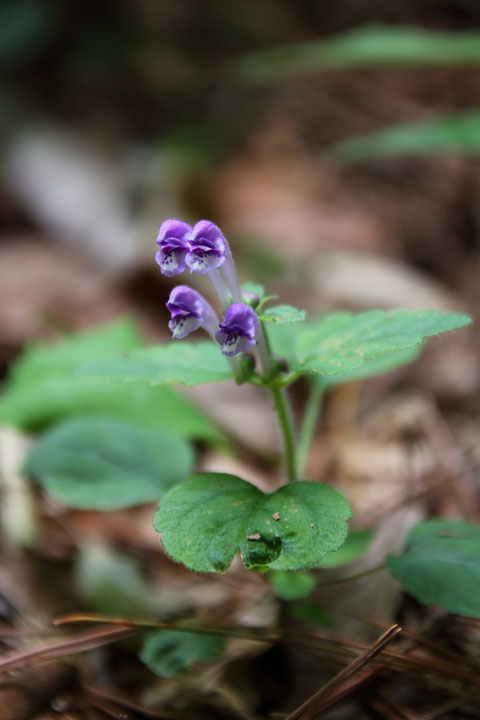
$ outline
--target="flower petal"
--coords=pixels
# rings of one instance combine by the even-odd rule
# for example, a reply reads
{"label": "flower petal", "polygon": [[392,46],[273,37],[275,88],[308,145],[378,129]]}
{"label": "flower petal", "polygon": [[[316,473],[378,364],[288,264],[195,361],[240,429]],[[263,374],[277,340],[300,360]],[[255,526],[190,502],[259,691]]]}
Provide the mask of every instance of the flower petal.
{"label": "flower petal", "polygon": [[207,251],[202,248],[195,248],[186,254],[185,261],[191,272],[196,272],[203,274],[221,266],[225,262],[225,257],[216,251]]}
{"label": "flower petal", "polygon": [[171,277],[181,274],[186,268],[185,258],[186,254],[186,249],[181,248],[177,250],[173,248],[167,249],[162,249],[156,253],[155,260],[160,267],[163,275]]}
{"label": "flower petal", "polygon": [[183,315],[183,314],[172,318],[169,322],[168,326],[172,333],[174,338],[181,339],[198,329],[202,324],[202,319],[194,316],[195,315]]}
{"label": "flower petal", "polygon": [[248,305],[241,303],[234,303],[227,308],[223,322],[220,324],[220,328],[226,331],[232,331],[246,336],[253,340],[256,332],[257,318],[255,311]]}
{"label": "flower petal", "polygon": [[184,222],[176,219],[167,219],[161,224],[156,242],[160,245],[168,241],[183,241],[184,247],[187,247],[187,237],[192,230],[191,226]]}

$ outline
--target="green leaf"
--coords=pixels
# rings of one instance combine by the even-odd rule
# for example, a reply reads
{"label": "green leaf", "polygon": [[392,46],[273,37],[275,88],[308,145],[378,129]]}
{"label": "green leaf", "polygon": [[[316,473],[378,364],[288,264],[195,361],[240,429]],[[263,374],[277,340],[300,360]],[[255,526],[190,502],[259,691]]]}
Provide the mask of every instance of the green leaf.
{"label": "green leaf", "polygon": [[250,54],[235,63],[234,70],[245,81],[254,83],[285,79],[290,76],[321,71],[377,66],[468,65],[480,63],[480,33],[476,31],[444,32],[426,30],[413,27],[397,27],[377,25],[360,27],[324,39],[282,46]]}
{"label": "green leaf", "polygon": [[297,364],[297,345],[302,334],[311,326],[313,321],[310,320],[300,325],[292,325],[275,323],[271,323],[265,328],[273,353],[283,358],[288,361],[290,368]]}
{"label": "green leaf", "polygon": [[297,327],[273,324],[269,326],[268,333],[273,352],[287,359],[291,370],[300,373],[309,372],[322,374],[322,380],[327,386],[364,378],[387,372],[415,359],[422,349],[422,340],[432,335],[468,325],[472,320],[468,316],[454,313],[443,313],[433,310],[412,311],[404,310],[385,311],[371,310],[357,315],[346,312],[339,312],[310,320]]}
{"label": "green leaf", "polygon": [[262,321],[268,321],[276,323],[282,323],[291,324],[305,321],[306,315],[306,311],[298,309],[290,305],[277,305],[263,311],[259,318]]}
{"label": "green leaf", "polygon": [[116,353],[125,352],[142,346],[143,342],[139,329],[131,318],[123,318],[87,331],[65,336],[61,340],[49,343],[35,343],[30,345],[28,349],[14,366],[9,381],[16,383],[31,383],[45,377],[51,376],[52,372],[64,374],[74,371],[78,366],[95,358],[104,358]]}
{"label": "green leaf", "polygon": [[196,407],[168,386],[151,387],[143,383],[122,383],[107,377],[85,376],[51,376],[31,385],[9,386],[0,401],[0,419],[28,431],[37,431],[45,429],[65,418],[87,416],[99,414],[117,419],[129,420],[147,429],[165,430],[186,439],[197,439],[220,445],[227,443],[219,429]]}
{"label": "green leaf", "polygon": [[103,418],[66,420],[55,427],[39,441],[27,459],[25,471],[36,478],[51,495],[67,506],[84,509],[111,510],[156,500],[170,487],[184,479],[191,470],[193,460],[191,448],[184,440],[165,432],[149,431],[127,423]]}
{"label": "green leaf", "polygon": [[315,482],[297,482],[281,488],[274,493],[266,495],[249,483],[233,475],[214,473],[199,473],[173,488],[163,498],[154,519],[154,528],[162,534],[162,543],[167,553],[175,560],[198,572],[226,572],[238,551],[242,554],[244,565],[248,568],[267,566],[277,570],[293,570],[309,568],[319,563],[325,554],[340,547],[346,539],[348,530],[346,522],[352,515],[347,501],[327,485]]}
{"label": "green leaf", "polygon": [[366,552],[373,536],[370,530],[355,530],[350,532],[343,546],[334,552],[328,553],[317,565],[318,568],[327,569],[339,567],[353,562]]}
{"label": "green leaf", "polygon": [[381,355],[370,357],[360,366],[348,372],[342,373],[332,376],[327,376],[315,379],[325,384],[327,388],[349,382],[367,379],[371,377],[379,376],[397,369],[415,360],[419,356],[424,346],[420,343],[412,347],[407,348]]}
{"label": "green leaf", "polygon": [[406,591],[426,605],[437,604],[450,612],[471,617],[480,617],[480,526],[463,521],[436,519],[424,522],[413,528],[408,535],[405,551],[402,556],[388,556],[387,563],[391,574],[402,584]]}
{"label": "green leaf", "polygon": [[397,310],[390,311],[372,310],[356,315],[345,312],[335,313],[301,327],[297,337],[296,350],[297,360],[291,369],[298,373],[311,372],[332,375],[349,372],[361,366],[372,357],[402,350],[413,347],[432,335],[468,325],[472,320],[468,316],[454,313],[442,313],[435,310],[423,310],[419,311]]}
{"label": "green leaf", "polygon": [[285,600],[296,600],[308,596],[314,589],[316,582],[315,576],[311,573],[307,572],[298,572],[277,570],[272,572],[267,576],[274,591],[276,596]]}
{"label": "green leaf", "polygon": [[256,311],[261,320],[265,320],[266,319],[263,315],[264,311],[264,307],[273,300],[274,300],[278,299],[278,295],[265,295],[260,302],[256,308]]}
{"label": "green leaf", "polygon": [[173,677],[182,673],[198,662],[205,663],[216,660],[224,651],[226,643],[224,638],[220,636],[181,632],[165,630],[159,630],[146,635],[141,653],[140,658],[154,674],[164,677]]}
{"label": "green leaf", "polygon": [[141,347],[142,342],[139,332],[131,320],[123,319],[110,324],[68,337],[57,343],[30,345],[12,368],[0,400],[0,420],[30,431],[41,430],[66,417],[101,414],[119,419],[125,419],[147,428],[165,429],[182,437],[208,440],[217,444],[224,442],[222,434],[209,419],[194,406],[168,386],[150,387],[144,383],[122,383],[107,377],[84,376],[76,375],[75,370],[80,365]]}
{"label": "green leaf", "polygon": [[340,161],[351,163],[382,157],[409,155],[428,155],[445,153],[476,154],[480,151],[480,110],[473,110],[467,112],[444,115],[431,120],[401,124],[370,134],[350,138],[335,145],[331,150]]}
{"label": "green leaf", "polygon": [[118,357],[113,357],[107,360],[96,362],[81,368],[80,374],[93,374],[99,376],[108,376],[127,381],[142,381],[154,385],[166,383],[181,383],[189,386],[206,383],[220,381],[233,378],[234,374],[227,360],[222,354],[219,346],[211,342],[201,342],[193,343],[183,340],[142,350],[138,350]]}

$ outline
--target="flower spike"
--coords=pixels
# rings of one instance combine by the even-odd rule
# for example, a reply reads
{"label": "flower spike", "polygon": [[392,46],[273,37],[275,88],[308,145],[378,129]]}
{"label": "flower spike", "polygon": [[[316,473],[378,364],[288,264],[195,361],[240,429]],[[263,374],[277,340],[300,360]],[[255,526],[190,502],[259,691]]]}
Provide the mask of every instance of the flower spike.
{"label": "flower spike", "polygon": [[185,258],[189,249],[187,237],[191,230],[191,226],[184,222],[174,219],[168,219],[162,223],[159,230],[159,234],[156,242],[160,247],[160,251],[156,254],[155,259],[160,267],[163,274],[167,276],[175,276],[183,272],[186,268]]}
{"label": "flower spike", "polygon": [[175,287],[171,292],[168,302],[166,304],[167,308],[171,314],[171,319],[169,322],[169,328],[172,332],[174,338],[182,339],[194,331],[201,327],[207,331],[215,340],[215,332],[218,326],[218,319],[212,308],[202,295],[187,286],[180,285]]}

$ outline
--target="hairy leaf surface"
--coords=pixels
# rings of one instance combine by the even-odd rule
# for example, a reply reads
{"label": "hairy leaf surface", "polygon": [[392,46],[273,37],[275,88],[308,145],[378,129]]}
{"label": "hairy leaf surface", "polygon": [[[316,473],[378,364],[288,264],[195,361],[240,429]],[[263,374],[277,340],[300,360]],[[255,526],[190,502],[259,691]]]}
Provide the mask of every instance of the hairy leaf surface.
{"label": "hairy leaf surface", "polygon": [[337,549],[345,541],[348,530],[346,522],[352,515],[347,501],[327,485],[314,482],[295,482],[266,495],[249,483],[233,475],[217,473],[199,473],[173,488],[163,498],[154,519],[154,528],[162,534],[162,543],[167,553],[175,560],[198,572],[225,572],[239,551],[247,568],[268,568],[282,570],[292,570],[312,567],[322,559],[326,553]]}
{"label": "hairy leaf surface", "polygon": [[350,371],[362,365],[372,357],[413,347],[428,337],[469,324],[471,320],[468,316],[452,313],[444,313],[433,310],[410,311],[406,310],[396,310],[390,311],[372,310],[356,315],[345,313],[336,313],[327,316],[307,329],[300,336],[297,347],[298,359],[295,369],[301,372],[314,372],[329,375]]}
{"label": "hairy leaf surface", "polygon": [[306,316],[306,312],[291,305],[282,304],[263,310],[259,316],[259,320],[266,322],[266,321],[270,322],[292,324],[305,321]]}
{"label": "hairy leaf surface", "polygon": [[406,310],[396,310],[390,311],[373,310],[357,314],[338,312],[310,320],[297,326],[271,324],[267,329],[273,351],[288,361],[290,369],[296,373],[313,373],[321,375],[324,383],[328,386],[379,375],[412,361],[420,352],[425,339],[440,333],[465,326],[471,323],[471,318],[463,314],[445,313],[433,310],[412,311]]}
{"label": "hairy leaf surface", "polygon": [[363,364],[349,371],[335,375],[323,376],[318,379],[328,387],[332,387],[343,383],[357,381],[379,376],[395,370],[414,361],[420,354],[423,348],[423,344],[419,343],[415,346],[388,353],[381,355],[376,355],[367,359]]}

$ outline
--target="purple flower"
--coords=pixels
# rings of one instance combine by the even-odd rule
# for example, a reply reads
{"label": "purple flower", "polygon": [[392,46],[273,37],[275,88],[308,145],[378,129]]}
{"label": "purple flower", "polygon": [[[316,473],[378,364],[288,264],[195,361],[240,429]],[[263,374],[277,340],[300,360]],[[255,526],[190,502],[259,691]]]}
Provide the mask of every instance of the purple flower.
{"label": "purple flower", "polygon": [[215,331],[218,326],[218,320],[213,310],[207,301],[197,292],[187,286],[177,286],[171,291],[169,299],[166,304],[167,308],[171,314],[171,319],[169,322],[169,329],[173,332],[173,337],[181,339],[202,326],[213,338]]}
{"label": "purple flower", "polygon": [[257,344],[256,335],[259,323],[257,316],[252,308],[244,304],[238,303],[234,303],[227,308],[223,322],[219,324],[219,329],[215,334],[215,338],[222,346],[222,350],[223,354],[229,357],[254,349]]}
{"label": "purple flower", "polygon": [[188,237],[189,249],[184,260],[192,272],[197,272],[203,274],[219,267],[224,263],[228,246],[225,238],[219,228],[212,222],[205,220],[201,220],[195,224]]}
{"label": "purple flower", "polygon": [[185,258],[189,249],[187,238],[189,232],[191,232],[191,226],[181,221],[174,219],[168,219],[162,223],[159,230],[159,234],[156,242],[160,247],[160,251],[156,253],[155,260],[159,265],[163,274],[167,276],[175,276],[183,272],[186,268]]}

